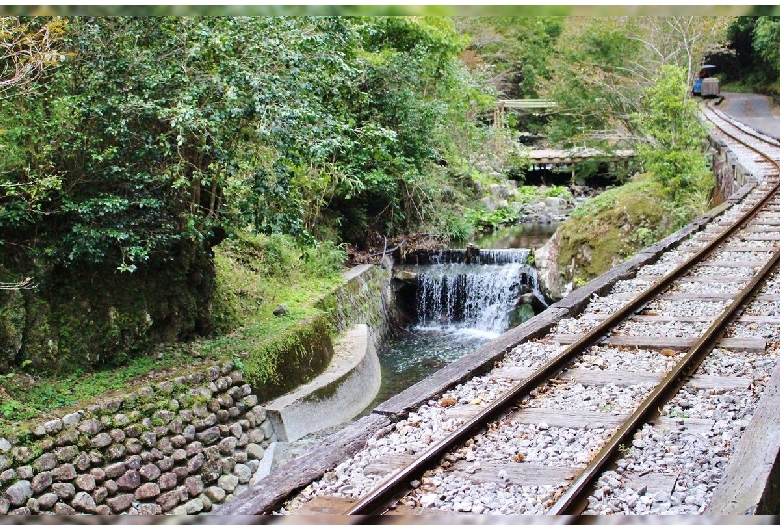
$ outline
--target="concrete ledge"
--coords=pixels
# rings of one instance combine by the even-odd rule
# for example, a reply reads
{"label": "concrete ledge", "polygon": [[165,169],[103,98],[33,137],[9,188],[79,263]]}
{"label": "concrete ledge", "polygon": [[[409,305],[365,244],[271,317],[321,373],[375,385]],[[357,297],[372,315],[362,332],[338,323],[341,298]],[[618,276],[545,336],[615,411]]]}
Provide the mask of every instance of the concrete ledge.
{"label": "concrete ledge", "polygon": [[279,441],[296,441],[307,434],[340,424],[353,418],[367,407],[378,393],[381,381],[381,369],[374,345],[369,336],[368,326],[360,324],[343,334],[334,348],[334,356],[325,372],[308,383],[300,386],[294,391],[272,401],[266,407],[267,413]]}

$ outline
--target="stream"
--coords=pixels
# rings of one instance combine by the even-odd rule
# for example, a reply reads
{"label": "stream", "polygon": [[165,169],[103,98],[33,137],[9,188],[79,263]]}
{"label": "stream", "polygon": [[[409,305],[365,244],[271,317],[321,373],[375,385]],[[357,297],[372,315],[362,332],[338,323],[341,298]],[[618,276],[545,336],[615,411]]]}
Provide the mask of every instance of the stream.
{"label": "stream", "polygon": [[533,305],[521,301],[535,295],[539,303],[534,304],[539,311],[545,300],[538,290],[535,267],[526,264],[530,251],[541,246],[554,234],[556,224],[527,224],[512,226],[474,240],[473,245],[480,249],[479,257],[467,264],[457,251],[444,251],[439,254],[431,253],[428,265],[403,265],[398,267],[415,274],[418,280],[413,323],[396,338],[384,344],[378,352],[382,371],[382,386],[376,398],[367,411],[445,366],[534,316],[535,312]]}

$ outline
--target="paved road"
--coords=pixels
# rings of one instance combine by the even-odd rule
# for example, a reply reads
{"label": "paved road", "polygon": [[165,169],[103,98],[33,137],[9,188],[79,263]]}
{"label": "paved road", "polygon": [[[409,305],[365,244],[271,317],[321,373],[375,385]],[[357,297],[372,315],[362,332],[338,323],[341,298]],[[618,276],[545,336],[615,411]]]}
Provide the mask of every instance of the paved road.
{"label": "paved road", "polygon": [[780,138],[780,109],[771,107],[771,97],[754,94],[724,92],[720,94],[725,98],[721,104],[717,106],[720,110],[756,130],[773,137]]}

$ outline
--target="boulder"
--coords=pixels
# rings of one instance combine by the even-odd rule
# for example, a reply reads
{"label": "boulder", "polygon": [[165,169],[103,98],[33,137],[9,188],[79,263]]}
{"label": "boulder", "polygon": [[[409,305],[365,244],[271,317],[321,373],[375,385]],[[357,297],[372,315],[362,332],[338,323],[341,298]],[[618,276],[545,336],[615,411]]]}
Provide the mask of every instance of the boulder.
{"label": "boulder", "polygon": [[29,498],[32,496],[33,492],[31,483],[27,480],[21,480],[7,488],[6,492],[4,493],[4,497],[8,500],[11,506],[24,506]]}

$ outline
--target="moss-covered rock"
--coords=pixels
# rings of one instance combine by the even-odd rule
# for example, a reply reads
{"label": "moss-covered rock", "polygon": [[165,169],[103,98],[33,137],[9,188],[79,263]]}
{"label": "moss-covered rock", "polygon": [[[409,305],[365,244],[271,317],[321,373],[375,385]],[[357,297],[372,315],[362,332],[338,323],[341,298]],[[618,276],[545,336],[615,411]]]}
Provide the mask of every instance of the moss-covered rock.
{"label": "moss-covered rock", "polygon": [[548,243],[536,252],[536,263],[539,270],[540,284],[546,296],[554,300],[564,297],[569,292],[627,259],[643,248],[659,240],[685,224],[708,207],[707,194],[692,195],[677,203],[670,202],[659,184],[647,175],[640,175],[625,185],[607,191],[578,207],[566,221],[561,225]]}
{"label": "moss-covered rock", "polygon": [[[209,308],[214,282],[214,267],[207,252],[189,252],[189,258],[170,262],[162,261],[139,268],[133,273],[122,273],[111,267],[92,264],[35,271],[34,288],[0,293],[0,372],[8,371],[12,365],[19,366],[23,363],[38,373],[67,373],[79,368],[87,370],[100,366],[121,364],[130,358],[147,353],[158,343],[188,339],[198,334],[208,333],[210,327]],[[30,273],[28,267],[6,262],[5,270],[9,273]]]}

